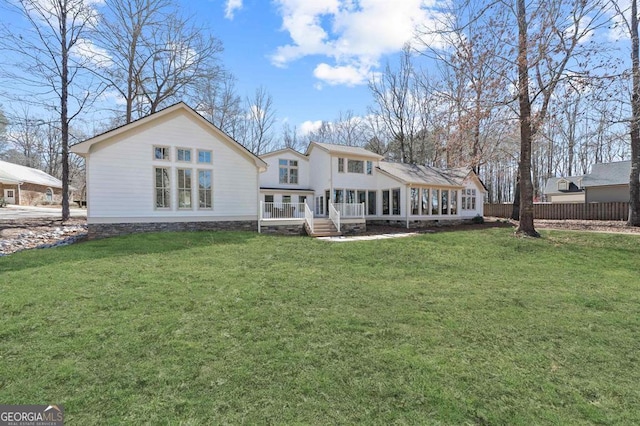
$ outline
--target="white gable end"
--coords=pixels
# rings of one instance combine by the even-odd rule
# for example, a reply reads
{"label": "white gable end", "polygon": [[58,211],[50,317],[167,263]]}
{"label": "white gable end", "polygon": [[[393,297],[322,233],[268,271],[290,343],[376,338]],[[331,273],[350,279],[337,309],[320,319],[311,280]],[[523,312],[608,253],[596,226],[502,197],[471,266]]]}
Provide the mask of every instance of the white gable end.
{"label": "white gable end", "polygon": [[[89,193],[88,197],[89,222],[109,222],[111,218],[123,222],[156,220],[161,221],[176,218],[186,221],[207,217],[220,220],[253,220],[257,219],[258,167],[247,156],[211,130],[197,118],[183,110],[179,110],[166,116],[105,140],[91,147],[87,162]],[[169,168],[170,207],[166,209],[157,209],[155,202],[155,167]],[[177,169],[187,169],[192,171],[192,207],[186,209],[178,208]],[[213,197],[212,209],[198,209],[198,170],[210,170],[212,175]],[[155,160],[153,154],[155,146],[164,147],[168,150],[169,160]],[[198,164],[198,150],[211,151],[211,164]],[[189,162],[178,161],[177,148],[190,150],[191,158]]]}

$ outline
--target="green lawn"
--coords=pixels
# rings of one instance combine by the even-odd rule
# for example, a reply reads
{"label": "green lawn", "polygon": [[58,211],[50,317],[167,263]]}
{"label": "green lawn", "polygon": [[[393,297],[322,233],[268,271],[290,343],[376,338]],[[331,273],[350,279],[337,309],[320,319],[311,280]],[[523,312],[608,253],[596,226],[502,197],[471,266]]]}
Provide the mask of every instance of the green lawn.
{"label": "green lawn", "polygon": [[138,235],[79,244],[64,248],[24,252],[0,259],[0,402],[16,404],[63,403],[68,424],[353,424],[640,424],[640,237],[543,231],[543,239],[519,239],[508,228],[429,234],[400,239],[333,244],[306,238],[264,236],[252,233],[175,233]]}

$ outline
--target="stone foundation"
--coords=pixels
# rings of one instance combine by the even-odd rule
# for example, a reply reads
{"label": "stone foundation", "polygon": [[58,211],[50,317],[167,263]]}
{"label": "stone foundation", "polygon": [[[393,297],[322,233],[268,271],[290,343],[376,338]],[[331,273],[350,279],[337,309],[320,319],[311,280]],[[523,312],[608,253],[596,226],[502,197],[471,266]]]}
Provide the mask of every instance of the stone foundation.
{"label": "stone foundation", "polygon": [[363,233],[367,232],[366,231],[366,223],[364,222],[361,222],[357,223],[341,223],[341,231],[343,235],[355,235]]}
{"label": "stone foundation", "polygon": [[299,224],[275,224],[261,225],[260,230],[261,234],[274,235],[282,235],[297,236],[306,235],[306,232],[304,228],[304,222]]}
{"label": "stone foundation", "polygon": [[137,233],[152,232],[200,231],[227,231],[231,230],[238,231],[257,231],[257,221],[212,221],[210,222],[168,222],[146,223],[126,223],[104,224],[88,224],[88,237],[90,240]]}

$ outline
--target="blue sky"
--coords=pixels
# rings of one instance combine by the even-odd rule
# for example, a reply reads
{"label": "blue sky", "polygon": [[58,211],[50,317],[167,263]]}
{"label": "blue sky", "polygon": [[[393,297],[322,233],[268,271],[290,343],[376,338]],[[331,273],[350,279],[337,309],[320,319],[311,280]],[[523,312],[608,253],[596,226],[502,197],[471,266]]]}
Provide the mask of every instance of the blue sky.
{"label": "blue sky", "polygon": [[[372,100],[367,83],[387,62],[397,63],[397,57],[406,42],[410,42],[417,26],[430,24],[437,13],[433,8],[440,0],[176,0],[186,16],[192,15],[223,43],[222,63],[237,79],[236,87],[239,95],[244,98],[253,94],[258,87],[263,86],[273,98],[278,120],[274,128],[278,137],[285,122],[302,134],[320,125],[321,120],[333,121],[343,112],[351,111],[357,116],[365,115]],[[0,102],[5,102],[4,109],[18,109],[15,103],[2,100],[3,94],[12,92],[28,96],[31,92],[22,83],[14,81],[10,86],[0,87]],[[8,13],[0,17],[0,22],[27,34],[31,32],[27,23],[18,14]],[[104,120],[106,107],[94,104],[94,111],[82,111],[87,122],[97,123]],[[89,40],[83,40],[84,56],[90,57],[100,50]],[[108,103],[119,100],[115,92],[106,92],[103,97]],[[20,63],[20,58],[13,56],[3,58],[8,66]],[[99,9],[105,0],[84,0],[90,5]],[[52,0],[36,0],[37,3],[47,4]]]}
{"label": "blue sky", "polygon": [[432,1],[416,0],[391,1],[387,0],[219,0],[192,2],[182,0],[185,9],[194,13],[210,27],[214,35],[222,41],[225,50],[222,56],[224,64],[238,79],[237,83],[240,95],[250,94],[259,86],[264,86],[273,97],[277,111],[279,129],[284,120],[301,130],[307,130],[321,120],[333,120],[343,111],[351,110],[357,115],[365,115],[371,100],[367,84],[370,77],[380,70],[387,60],[394,62],[404,43],[410,40],[416,26],[429,22],[433,15]]}

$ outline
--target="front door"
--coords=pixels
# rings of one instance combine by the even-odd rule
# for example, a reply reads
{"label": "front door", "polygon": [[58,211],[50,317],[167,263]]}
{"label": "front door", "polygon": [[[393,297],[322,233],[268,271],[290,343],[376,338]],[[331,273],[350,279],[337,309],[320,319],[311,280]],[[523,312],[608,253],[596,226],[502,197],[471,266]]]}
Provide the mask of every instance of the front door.
{"label": "front door", "polygon": [[16,203],[15,196],[15,190],[13,189],[5,189],[4,192],[4,199],[7,204],[14,204]]}

